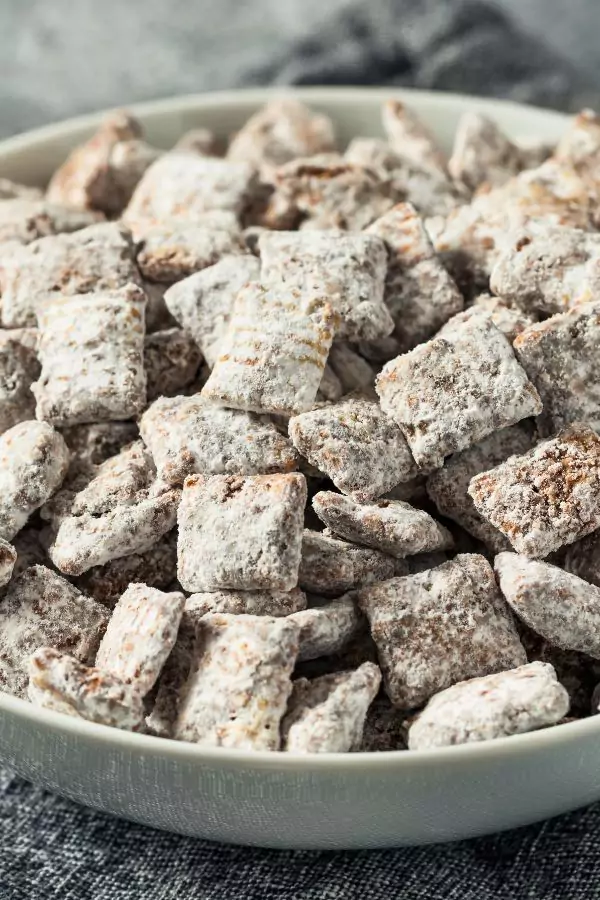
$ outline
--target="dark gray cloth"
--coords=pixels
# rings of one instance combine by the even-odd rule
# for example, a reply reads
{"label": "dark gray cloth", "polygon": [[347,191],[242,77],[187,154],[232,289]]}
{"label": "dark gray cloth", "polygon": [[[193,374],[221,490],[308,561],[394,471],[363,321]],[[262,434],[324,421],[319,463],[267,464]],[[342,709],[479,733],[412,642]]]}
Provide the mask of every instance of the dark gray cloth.
{"label": "dark gray cloth", "polygon": [[[352,0],[267,0],[246,4],[224,0],[217,4],[143,2],[126,4],[119,0],[33,0],[0,5],[0,134],[6,134],[83,111],[177,92],[254,84],[389,83],[501,96],[572,109],[595,100],[576,53],[571,63],[530,35],[517,31],[498,8],[464,0],[375,0],[354,5]],[[0,900],[250,900],[514,900],[591,900],[600,894],[600,805],[518,832],[452,845],[366,853],[274,852],[214,845],[158,832],[92,812],[44,792],[0,769]],[[597,0],[589,0],[590,29],[599,22]],[[541,11],[546,0],[522,0],[522,18],[534,2]]]}

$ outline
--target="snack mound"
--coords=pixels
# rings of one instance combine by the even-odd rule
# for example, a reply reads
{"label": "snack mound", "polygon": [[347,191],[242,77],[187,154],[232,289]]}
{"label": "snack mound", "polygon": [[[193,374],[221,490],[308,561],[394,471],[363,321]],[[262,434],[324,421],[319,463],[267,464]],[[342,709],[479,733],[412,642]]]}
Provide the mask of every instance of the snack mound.
{"label": "snack mound", "polygon": [[386,140],[355,137],[345,152],[338,151],[331,120],[284,96],[253,115],[219,157],[215,135],[202,128],[183,136],[167,153],[150,146],[133,116],[116,112],[55,171],[46,193],[0,178],[0,689],[39,706],[104,725],[213,747],[305,753],[426,749],[519,734],[598,712],[600,672],[600,355],[599,259],[600,124],[590,111],[576,118],[556,148],[518,145],[484,115],[465,114],[448,159],[412,110],[391,99],[381,111]]}

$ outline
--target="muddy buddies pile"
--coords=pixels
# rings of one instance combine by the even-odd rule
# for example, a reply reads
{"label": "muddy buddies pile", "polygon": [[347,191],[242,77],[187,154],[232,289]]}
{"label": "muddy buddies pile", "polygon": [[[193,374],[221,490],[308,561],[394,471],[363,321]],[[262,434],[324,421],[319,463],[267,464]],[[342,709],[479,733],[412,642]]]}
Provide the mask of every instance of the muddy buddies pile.
{"label": "muddy buddies pile", "polygon": [[481,114],[463,116],[449,160],[411,110],[393,100],[382,108],[383,139],[356,138],[340,153],[330,119],[284,97],[257,112],[224,147],[204,128],[187,134],[167,153],[149,145],[132,116],[116,112],[54,174],[45,192],[0,179],[0,688],[39,706],[102,724],[208,746],[301,753],[422,749],[514,735],[598,712],[600,665],[600,120],[587,110],[574,119],[557,147],[515,144]]}

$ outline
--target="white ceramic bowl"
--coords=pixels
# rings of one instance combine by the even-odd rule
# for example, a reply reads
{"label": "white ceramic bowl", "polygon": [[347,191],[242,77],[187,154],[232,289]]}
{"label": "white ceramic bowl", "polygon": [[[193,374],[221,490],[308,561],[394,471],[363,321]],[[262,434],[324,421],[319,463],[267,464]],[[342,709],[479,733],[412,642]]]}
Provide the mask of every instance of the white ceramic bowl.
{"label": "white ceramic bowl", "polygon": [[[600,717],[496,741],[423,752],[305,756],[204,749],[193,745],[127,733],[36,708],[0,692],[0,759],[26,778],[81,803],[160,828],[215,840],[285,848],[371,848],[463,838],[530,823],[600,799]],[[357,134],[380,135],[379,110],[382,100],[393,95],[411,103],[448,149],[460,113],[476,108],[492,116],[510,135],[555,140],[565,125],[564,115],[509,103],[444,94],[375,89],[317,89],[296,90],[297,97],[333,116],[342,142]],[[131,107],[145,125],[151,142],[169,147],[184,130],[203,124],[226,137],[272,94],[264,89],[187,97]],[[42,185],[69,150],[92,131],[100,117],[94,115],[38,130],[0,143],[0,175]]]}

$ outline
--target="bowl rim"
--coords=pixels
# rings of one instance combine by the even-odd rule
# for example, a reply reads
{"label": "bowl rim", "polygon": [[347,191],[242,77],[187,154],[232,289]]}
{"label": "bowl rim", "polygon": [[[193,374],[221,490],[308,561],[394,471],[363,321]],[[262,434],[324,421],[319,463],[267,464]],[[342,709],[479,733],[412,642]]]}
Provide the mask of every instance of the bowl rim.
{"label": "bowl rim", "polygon": [[[432,766],[462,764],[470,760],[483,761],[491,757],[506,757],[574,744],[600,731],[600,715],[552,726],[531,732],[484,741],[424,750],[344,753],[296,754],[282,752],[226,749],[126,731],[34,706],[25,700],[0,691],[0,716],[5,713],[35,725],[41,725],[54,732],[96,741],[106,746],[154,756],[167,756],[175,761],[243,769],[249,766],[273,772],[291,769],[324,773],[343,769],[345,774],[363,775],[367,765],[370,772],[401,771],[419,765]],[[323,86],[297,87],[283,86],[226,90],[186,94],[168,98],[123,104],[122,108],[143,119],[230,106],[243,107],[259,106],[276,96],[291,95],[309,103],[322,103],[350,107],[358,101],[377,103],[389,98],[398,98],[431,109],[460,106],[492,113],[496,110],[521,115],[526,111],[531,118],[530,128],[535,128],[536,120],[552,121],[558,129],[570,119],[566,113],[509,100],[476,96],[453,92],[428,91],[408,88],[359,86]],[[34,145],[62,138],[70,133],[94,129],[111,109],[103,110],[73,117],[0,140],[0,168],[3,156],[30,149]]]}

